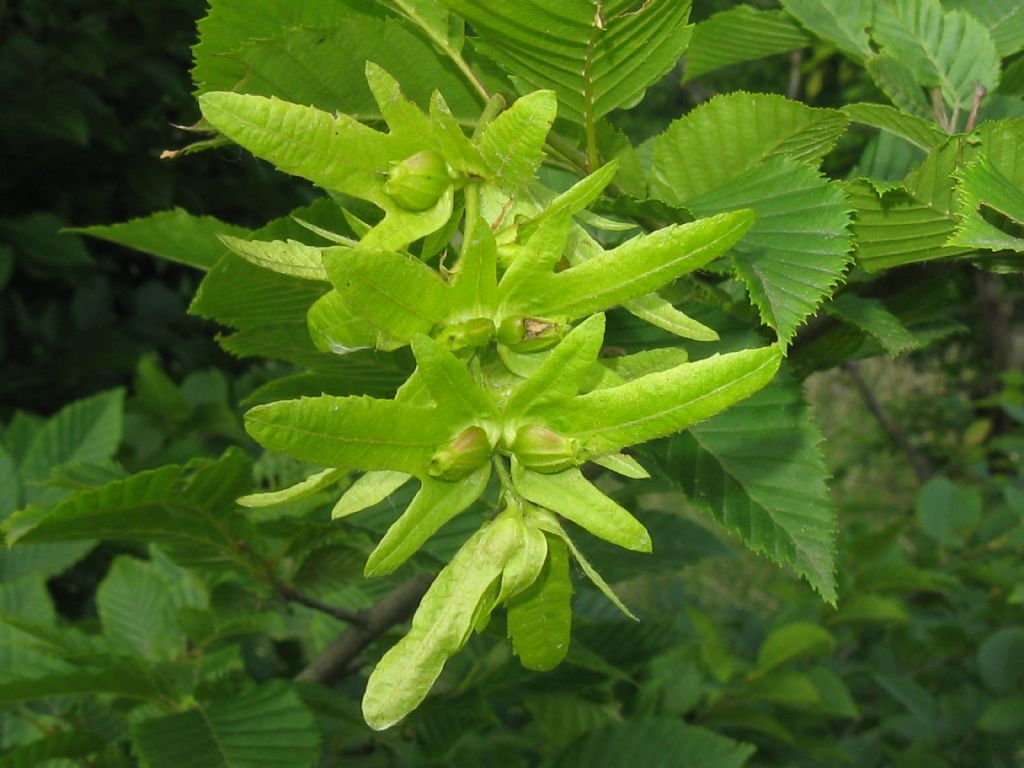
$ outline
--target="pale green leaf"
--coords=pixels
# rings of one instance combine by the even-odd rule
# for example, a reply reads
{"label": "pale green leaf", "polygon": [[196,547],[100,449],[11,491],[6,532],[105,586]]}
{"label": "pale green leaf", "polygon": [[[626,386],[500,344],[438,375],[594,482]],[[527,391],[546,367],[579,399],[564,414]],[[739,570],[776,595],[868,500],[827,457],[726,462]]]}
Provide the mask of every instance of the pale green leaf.
{"label": "pale green leaf", "polygon": [[716,341],[719,337],[716,331],[686,315],[657,293],[650,293],[643,296],[623,302],[622,306],[633,315],[659,328],[680,337],[699,341]]}
{"label": "pale green leaf", "polygon": [[544,533],[538,528],[528,524],[524,526],[523,537],[520,547],[511,555],[502,572],[500,590],[495,600],[495,605],[500,605],[518,596],[537,582],[548,559],[548,541]]}
{"label": "pale green leaf", "polygon": [[559,404],[566,399],[577,395],[585,379],[597,360],[603,340],[605,327],[605,318],[602,313],[588,318],[573,330],[552,350],[548,353],[534,373],[514,390],[508,398],[504,411],[508,414],[527,418],[531,411],[545,404]]}
{"label": "pale green leaf", "polygon": [[559,538],[567,547],[573,558],[590,581],[611,603],[627,617],[634,621],[638,621],[637,617],[629,610],[612,589],[598,571],[594,568],[568,535],[556,517],[550,512],[544,509],[534,508],[531,512],[531,520],[541,529]]}
{"label": "pale green leaf", "polygon": [[768,158],[781,155],[800,162],[816,166],[846,129],[847,118],[839,111],[812,108],[780,96],[740,93],[717,96],[671,124],[667,130],[649,143],[652,155],[649,177],[652,196],[674,205],[685,205],[691,199],[712,191],[733,180]]}
{"label": "pale green leaf", "polygon": [[836,522],[826,482],[828,471],[817,446],[823,438],[809,415],[799,387],[786,375],[776,383],[712,419],[645,451],[667,479],[680,486],[691,500],[736,534],[754,551],[763,553],[779,564],[793,566],[829,603],[836,600],[834,569]]}
{"label": "pale green leaf", "polygon": [[978,85],[989,91],[995,90],[999,76],[999,57],[994,42],[986,29],[976,18],[960,11],[945,11],[938,0],[892,0],[877,4],[872,36],[882,47],[883,54],[891,57],[909,68],[919,86],[940,88],[945,101],[950,107],[970,110]]}
{"label": "pale green leaf", "polygon": [[96,592],[96,604],[104,635],[118,651],[137,655],[150,660],[171,660],[179,658],[185,651],[186,639],[177,624],[176,610],[170,584],[154,565],[128,556],[117,557]]}
{"label": "pale green leaf", "polygon": [[365,720],[374,729],[381,730],[392,726],[421,703],[440,674],[447,659],[462,647],[473,627],[478,604],[499,576],[521,537],[523,523],[510,517],[501,517],[483,527],[462,546],[450,562],[438,575],[422,600],[413,618],[410,631],[384,655],[371,675],[364,695],[362,707]]}
{"label": "pale green leaf", "polygon": [[478,499],[484,491],[490,478],[490,463],[486,463],[468,476],[455,482],[440,480],[427,476],[423,477],[420,490],[400,517],[390,528],[368,558],[365,569],[365,576],[378,576],[391,573],[411,556],[435,533],[444,525]]}
{"label": "pale green leaf", "polygon": [[454,419],[463,418],[467,423],[497,417],[497,411],[493,395],[483,390],[467,369],[465,363],[437,342],[424,336],[418,336],[413,339],[412,349],[417,362],[418,375],[428,390],[437,407]]}
{"label": "pale green leaf", "polygon": [[262,242],[221,235],[219,239],[231,251],[256,266],[282,274],[309,280],[327,281],[327,275],[322,262],[323,248],[308,245],[294,240]]}
{"label": "pale green leaf", "polygon": [[296,501],[311,496],[341,480],[345,474],[345,470],[333,469],[324,469],[289,487],[275,491],[252,494],[240,497],[236,501],[239,505],[252,508],[261,508]]}
{"label": "pale green leaf", "polygon": [[159,257],[204,270],[209,270],[224,253],[224,248],[217,238],[221,236],[247,237],[250,233],[244,228],[229,224],[209,216],[195,216],[180,208],[176,208],[117,224],[92,226],[71,230],[87,235],[112,242]]}
{"label": "pale green leaf", "polygon": [[320,736],[314,715],[287,685],[274,681],[227,698],[202,703],[197,707],[175,714],[142,720],[131,731],[132,744],[146,768],[291,768],[306,768],[317,763],[320,751]]}
{"label": "pale green leaf", "polygon": [[251,409],[245,416],[246,429],[254,439],[266,448],[314,465],[365,470],[395,470],[422,477],[434,453],[439,446],[454,437],[451,420],[435,410],[392,401],[363,397],[341,397],[323,396],[268,404]]}
{"label": "pale green leaf", "polygon": [[513,652],[527,669],[545,671],[555,668],[565,657],[569,649],[571,630],[571,598],[573,590],[569,572],[568,552],[565,543],[555,536],[547,539],[547,556],[540,573],[533,584],[510,601],[507,613],[507,630],[512,643]]}
{"label": "pale green leaf", "polygon": [[874,0],[782,0],[783,7],[802,24],[819,37],[834,44],[857,60],[862,60],[872,54],[866,29],[872,24]]}
{"label": "pale green leaf", "polygon": [[818,307],[840,281],[852,259],[851,250],[849,203],[840,184],[827,179],[811,168],[782,156],[769,160],[721,187],[688,202],[688,207],[700,216],[738,208],[746,208],[757,212],[753,225],[734,249],[734,264],[764,322],[775,329],[782,344],[787,346],[798,328]]}
{"label": "pale green leaf", "polygon": [[355,313],[340,292],[331,289],[311,305],[307,314],[308,334],[317,349],[337,355],[348,355],[357,351],[376,348],[384,350],[398,347],[402,344],[385,331],[370,324]]}
{"label": "pale green leaf", "polygon": [[646,552],[651,551],[651,539],[643,525],[626,510],[604,494],[592,484],[574,467],[555,474],[543,474],[523,467],[514,462],[512,475],[515,491],[531,502],[555,512],[596,536],[618,546],[635,551]]}
{"label": "pale green leaf", "polygon": [[383,501],[405,484],[412,477],[406,473],[384,470],[365,473],[351,485],[340,498],[332,510],[332,519],[340,519],[364,510]]}
{"label": "pale green leaf", "polygon": [[477,218],[463,235],[465,242],[460,258],[452,270],[451,291],[448,303],[453,314],[464,314],[464,319],[493,317],[497,306],[497,245],[490,227],[482,218]]}
{"label": "pale green leaf", "polygon": [[782,359],[779,349],[773,346],[711,357],[644,376],[618,386],[592,391],[546,413],[548,424],[556,431],[577,438],[587,451],[597,454],[614,452],[624,447],[675,433],[709,417],[759,390],[771,381]]}
{"label": "pale green leaf", "polygon": [[614,453],[600,456],[592,457],[590,461],[625,477],[633,479],[646,479],[650,478],[650,474],[641,464],[631,457],[623,454]]}
{"label": "pale green leaf", "polygon": [[466,19],[478,37],[472,39],[476,48],[533,89],[552,89],[558,94],[561,117],[592,127],[600,117],[616,109],[629,106],[675,65],[690,40],[691,28],[686,25],[690,9],[690,0],[653,0],[638,7],[630,0],[612,0],[597,6],[589,0],[577,0],[558,6],[543,5],[525,0],[444,0],[444,4]]}
{"label": "pale green leaf", "polygon": [[706,20],[695,25],[692,41],[686,51],[684,83],[708,73],[733,64],[754,60],[800,48],[810,44],[811,39],[787,13],[776,10],[760,10],[744,4],[711,16]]}
{"label": "pale green leaf", "polygon": [[537,91],[520,98],[509,108],[485,126],[477,142],[485,162],[493,174],[495,183],[505,189],[514,190],[532,181],[544,157],[544,144],[555,118],[557,102],[553,91]]}
{"label": "pale green leaf", "polygon": [[508,290],[505,280],[498,286],[502,310],[505,316],[528,315],[542,317],[583,317],[644,295],[689,272],[698,269],[727,251],[750,227],[754,218],[749,211],[735,211],[682,225],[674,225],[631,239],[614,249],[602,253],[560,272],[531,274]]}
{"label": "pale green leaf", "polygon": [[324,252],[324,263],[328,274],[345,307],[375,328],[381,329],[398,346],[408,343],[414,335],[430,333],[435,327],[443,324],[454,309],[450,303],[450,288],[436,270],[420,261],[389,251],[370,251],[333,248]]}

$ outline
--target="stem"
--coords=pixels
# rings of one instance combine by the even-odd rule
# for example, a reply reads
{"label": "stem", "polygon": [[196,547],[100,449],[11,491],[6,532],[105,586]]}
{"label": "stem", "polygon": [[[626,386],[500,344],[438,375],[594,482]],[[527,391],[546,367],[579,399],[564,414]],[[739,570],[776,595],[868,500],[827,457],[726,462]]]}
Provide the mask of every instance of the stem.
{"label": "stem", "polygon": [[296,680],[329,684],[359,668],[353,663],[361,651],[393,626],[403,622],[410,616],[433,581],[432,575],[422,573],[412,578],[371,608],[359,613],[360,623],[350,627],[343,632],[296,676]]}
{"label": "stem", "polygon": [[801,84],[801,73],[802,53],[802,49],[797,49],[790,54],[790,75],[787,90],[787,98],[794,100],[799,96]]}
{"label": "stem", "polygon": [[902,428],[891,416],[859,373],[859,365],[857,361],[848,361],[843,366],[868,408],[889,437],[902,451],[906,456],[913,470],[920,481],[924,482],[936,474],[936,470],[927,458],[915,448]]}
{"label": "stem", "polygon": [[279,583],[273,585],[276,593],[286,601],[297,603],[331,616],[346,623],[358,625],[365,620],[361,614],[350,612],[308,596],[300,592],[290,585]]}
{"label": "stem", "polygon": [[971,110],[969,114],[968,120],[964,130],[969,133],[974,129],[977,119],[981,102],[987,93],[987,89],[980,82],[975,89]]}
{"label": "stem", "polygon": [[938,123],[946,133],[950,133],[951,131],[945,109],[942,93],[940,88],[937,87],[932,89],[931,93],[933,113]]}

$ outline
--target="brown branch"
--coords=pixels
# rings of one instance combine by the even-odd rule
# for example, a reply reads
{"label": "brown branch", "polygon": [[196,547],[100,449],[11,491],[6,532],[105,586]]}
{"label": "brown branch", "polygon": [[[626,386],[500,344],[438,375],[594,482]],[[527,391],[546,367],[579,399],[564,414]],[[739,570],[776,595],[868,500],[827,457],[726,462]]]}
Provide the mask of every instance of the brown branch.
{"label": "brown branch", "polygon": [[791,100],[795,100],[799,97],[801,88],[801,68],[803,55],[802,50],[798,49],[790,53],[790,67],[789,80],[787,88],[787,97]]}
{"label": "brown branch", "polygon": [[847,361],[843,366],[869,410],[892,441],[902,450],[919,480],[923,482],[935,475],[936,471],[929,460],[913,445],[902,428],[891,416],[859,373],[859,365],[857,361]]}
{"label": "brown branch", "polygon": [[359,613],[360,621],[344,631],[297,675],[296,680],[330,684],[354,670],[353,662],[362,650],[393,626],[404,621],[411,615],[432,582],[433,576],[424,573],[412,578],[371,608]]}

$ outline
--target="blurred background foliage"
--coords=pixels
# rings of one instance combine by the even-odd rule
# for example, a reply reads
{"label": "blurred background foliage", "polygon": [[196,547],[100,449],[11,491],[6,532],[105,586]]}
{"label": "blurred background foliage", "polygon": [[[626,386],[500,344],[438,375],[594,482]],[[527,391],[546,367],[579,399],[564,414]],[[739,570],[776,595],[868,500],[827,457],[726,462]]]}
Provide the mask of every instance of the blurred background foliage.
{"label": "blurred background foliage", "polygon": [[[438,695],[393,733],[372,736],[358,718],[356,680],[342,683],[343,697],[311,686],[282,706],[315,713],[323,765],[651,766],[687,722],[758,747],[750,766],[965,766],[1008,768],[1024,764],[1024,584],[1020,560],[1024,539],[1024,386],[1019,276],[998,284],[966,265],[939,263],[896,270],[886,279],[893,294],[909,285],[933,287],[962,334],[896,360],[879,357],[811,375],[806,385],[827,442],[840,523],[840,608],[825,607],[795,577],[748,553],[684,504],[670,553],[649,568],[595,557],[643,619],[639,626],[620,621],[584,586],[577,595],[579,626],[569,663],[545,676],[510,665],[500,626],[493,626],[453,662]],[[197,113],[188,76],[195,21],[206,10],[203,0],[9,0],[0,3],[0,338],[0,412],[7,473],[17,466],[25,501],[52,502],[99,480],[77,474],[69,453],[31,467],[23,460],[47,429],[77,438],[73,457],[106,476],[219,455],[231,445],[250,445],[240,427],[238,402],[265,378],[256,364],[230,358],[214,343],[215,327],[185,314],[199,278],[190,270],[62,230],[178,207],[254,227],[313,198],[309,188],[232,149],[161,160],[160,152],[185,145]],[[335,636],[340,623],[303,607],[286,608],[267,581],[227,580],[203,601],[189,604],[187,571],[143,547],[110,542],[70,548],[31,578],[54,599],[58,617],[76,642],[103,631],[117,636],[116,593],[161,583],[193,611],[188,638],[237,651],[246,674],[258,681],[295,676],[308,656]],[[857,67],[826,44],[735,66],[684,83],[681,66],[653,88],[638,109],[616,114],[615,124],[639,142],[718,92],[741,89],[784,94],[821,107],[873,99],[874,87]],[[0,715],[0,766],[44,764],[19,747],[71,727],[97,733],[115,745],[132,726],[125,714],[99,696],[83,704],[36,708],[37,732],[26,714]],[[291,574],[313,594],[330,594],[359,571],[359,562],[325,545],[320,566]],[[827,160],[827,170],[840,177],[853,173],[870,138],[851,130]],[[218,638],[206,608],[241,607],[257,619]],[[131,765],[123,748],[91,745],[73,765]],[[707,765],[743,765],[751,751],[733,742],[707,745]],[[19,603],[27,592],[0,589],[3,612],[49,621],[48,609]],[[643,509],[678,512],[681,498],[670,488],[643,489]],[[255,479],[276,487],[297,470],[284,462],[258,459]],[[294,520],[320,520],[308,504],[290,517],[257,521],[292,543]],[[355,610],[377,599],[372,585],[342,595]],[[697,2],[697,22],[736,3]],[[234,667],[207,686],[240,686]],[[4,580],[22,578],[9,555],[0,567]],[[19,695],[0,685],[7,703]],[[814,343],[813,322],[802,343]],[[14,509],[4,498],[0,517]]]}

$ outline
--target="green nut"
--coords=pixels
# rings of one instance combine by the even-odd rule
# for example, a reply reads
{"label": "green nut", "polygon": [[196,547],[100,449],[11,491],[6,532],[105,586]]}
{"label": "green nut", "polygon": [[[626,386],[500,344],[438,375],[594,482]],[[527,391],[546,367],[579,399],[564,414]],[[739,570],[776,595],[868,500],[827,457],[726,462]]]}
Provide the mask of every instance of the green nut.
{"label": "green nut", "polygon": [[523,466],[542,473],[556,473],[579,465],[582,461],[578,444],[575,439],[565,437],[542,425],[532,424],[519,428],[510,446],[511,451]]}
{"label": "green nut", "polygon": [[427,468],[428,475],[442,480],[451,481],[460,480],[485,464],[491,456],[492,447],[486,431],[478,426],[472,426],[465,429],[449,443],[438,450],[432,458]]}
{"label": "green nut", "polygon": [[435,338],[442,342],[449,350],[456,351],[468,347],[486,346],[491,341],[495,334],[495,328],[493,322],[487,318],[477,318],[472,320],[446,326],[439,332],[435,334]]}
{"label": "green nut", "polygon": [[564,334],[565,326],[557,322],[528,317],[507,318],[500,323],[497,332],[497,341],[516,352],[528,352],[541,350],[557,344]]}
{"label": "green nut", "polygon": [[423,150],[399,162],[392,163],[383,190],[402,208],[409,211],[423,211],[435,205],[452,181],[446,161],[440,154],[432,150]]}

